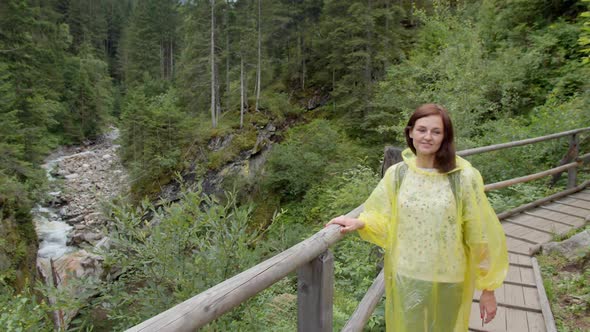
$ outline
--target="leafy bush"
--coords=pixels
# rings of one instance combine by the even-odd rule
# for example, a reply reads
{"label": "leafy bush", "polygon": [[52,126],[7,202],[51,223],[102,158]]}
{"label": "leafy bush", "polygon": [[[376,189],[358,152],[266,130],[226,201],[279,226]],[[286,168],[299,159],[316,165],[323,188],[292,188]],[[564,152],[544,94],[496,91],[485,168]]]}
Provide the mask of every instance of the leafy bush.
{"label": "leafy bush", "polygon": [[[121,329],[140,322],[163,311],[184,300],[201,292],[261,261],[261,254],[252,246],[258,234],[248,230],[248,221],[251,210],[248,206],[238,207],[234,195],[228,194],[226,203],[221,203],[208,196],[204,196],[200,190],[193,192],[185,190],[179,202],[164,208],[157,209],[145,201],[137,209],[130,206],[118,206],[113,208],[114,218],[113,228],[111,235],[113,242],[112,250],[106,253],[105,267],[111,275],[122,274],[116,281],[104,283],[104,293],[96,303],[108,302],[107,312],[116,329]],[[153,216],[150,224],[143,219],[146,213]]]}
{"label": "leafy bush", "polygon": [[53,331],[53,325],[47,314],[47,305],[43,302],[37,303],[37,298],[27,285],[22,293],[15,294],[15,291],[4,283],[0,278],[0,326],[6,331]]}
{"label": "leafy bush", "polygon": [[344,161],[341,152],[343,138],[327,120],[315,120],[308,124],[291,129],[287,134],[286,140],[282,143],[274,146],[267,163],[265,177],[262,184],[267,188],[290,200],[300,198],[309,188],[325,179],[326,173],[334,172],[344,165],[336,162]]}

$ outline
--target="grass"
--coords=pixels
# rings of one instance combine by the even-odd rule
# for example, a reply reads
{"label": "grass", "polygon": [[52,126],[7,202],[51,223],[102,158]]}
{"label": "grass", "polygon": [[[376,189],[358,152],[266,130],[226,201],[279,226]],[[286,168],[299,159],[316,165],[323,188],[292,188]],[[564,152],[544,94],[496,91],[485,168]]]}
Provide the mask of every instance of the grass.
{"label": "grass", "polygon": [[[569,332],[585,332],[590,331],[590,248],[587,248],[584,256],[576,260],[571,261],[559,254],[544,254],[537,257],[541,267],[544,285],[556,323],[558,331]],[[586,229],[590,229],[590,226],[579,228],[575,233],[581,232]],[[575,235],[570,232],[568,236]]]}

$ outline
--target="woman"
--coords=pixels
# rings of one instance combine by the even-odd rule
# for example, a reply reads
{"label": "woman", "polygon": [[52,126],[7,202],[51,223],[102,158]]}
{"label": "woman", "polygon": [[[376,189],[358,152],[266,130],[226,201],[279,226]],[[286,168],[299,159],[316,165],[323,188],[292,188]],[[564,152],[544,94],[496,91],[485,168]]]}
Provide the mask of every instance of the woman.
{"label": "woman", "polygon": [[387,330],[399,332],[439,331],[467,331],[474,287],[483,291],[479,303],[482,323],[489,323],[495,316],[497,308],[494,292],[502,283],[507,273],[508,263],[506,244],[503,230],[485,195],[481,175],[469,162],[455,155],[453,127],[447,111],[440,105],[426,104],[417,108],[409,120],[405,132],[408,148],[402,153],[403,161],[390,167],[365,203],[363,212],[358,219],[342,216],[335,218],[328,223],[341,225],[343,234],[357,230],[362,238],[385,249],[386,320]]}

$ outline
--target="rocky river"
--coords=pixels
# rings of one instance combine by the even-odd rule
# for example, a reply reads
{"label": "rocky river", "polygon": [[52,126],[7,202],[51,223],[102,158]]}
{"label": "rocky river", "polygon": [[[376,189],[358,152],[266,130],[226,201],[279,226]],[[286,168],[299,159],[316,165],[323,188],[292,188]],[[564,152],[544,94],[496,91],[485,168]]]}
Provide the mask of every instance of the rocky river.
{"label": "rocky river", "polygon": [[[103,214],[102,204],[125,191],[127,187],[127,176],[117,154],[119,146],[115,144],[118,134],[117,128],[111,128],[111,131],[94,142],[81,146],[60,148],[48,158],[43,166],[46,170],[50,185],[49,198],[45,204],[36,206],[32,211],[36,230],[40,242],[37,257],[37,268],[45,283],[60,287],[65,286],[70,278],[93,277],[99,278],[102,273],[102,258],[99,253],[110,245],[106,232],[108,220]],[[69,312],[64,315],[65,322],[71,318],[76,312]]]}

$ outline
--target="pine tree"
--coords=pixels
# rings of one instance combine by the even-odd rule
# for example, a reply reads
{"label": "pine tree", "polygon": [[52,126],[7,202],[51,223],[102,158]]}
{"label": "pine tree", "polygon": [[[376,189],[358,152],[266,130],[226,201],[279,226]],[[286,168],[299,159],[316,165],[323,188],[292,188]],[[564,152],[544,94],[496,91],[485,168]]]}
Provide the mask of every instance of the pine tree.
{"label": "pine tree", "polygon": [[176,32],[178,21],[176,6],[178,2],[171,0],[148,0],[135,2],[128,26],[124,31],[123,44],[120,58],[121,64],[124,70],[125,80],[129,85],[134,85],[147,82],[153,79],[159,79],[168,80],[172,78],[174,69],[174,51],[176,43]]}

